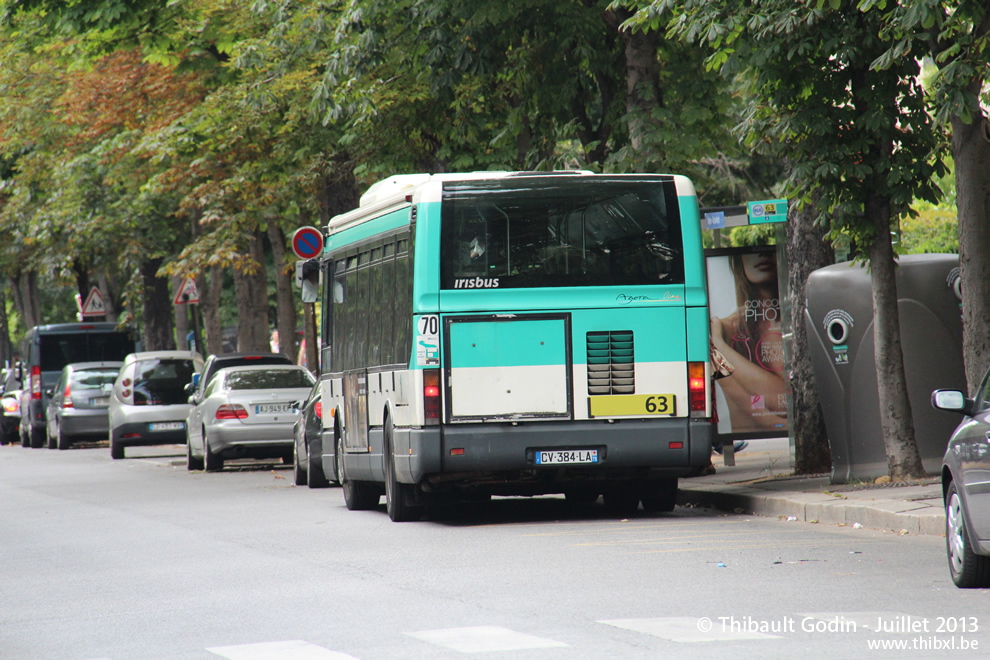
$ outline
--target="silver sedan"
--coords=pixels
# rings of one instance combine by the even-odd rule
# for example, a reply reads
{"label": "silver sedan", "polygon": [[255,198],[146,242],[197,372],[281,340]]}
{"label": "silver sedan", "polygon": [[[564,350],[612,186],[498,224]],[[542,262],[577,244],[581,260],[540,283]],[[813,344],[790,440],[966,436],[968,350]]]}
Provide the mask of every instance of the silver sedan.
{"label": "silver sedan", "polygon": [[230,367],[219,370],[199,397],[193,395],[188,402],[192,405],[187,422],[187,467],[191,470],[205,469],[210,471],[221,470],[225,460],[243,458],[280,458],[289,465],[293,459],[293,426],[298,417],[297,410],[307,398],[316,380],[304,367],[265,365]]}

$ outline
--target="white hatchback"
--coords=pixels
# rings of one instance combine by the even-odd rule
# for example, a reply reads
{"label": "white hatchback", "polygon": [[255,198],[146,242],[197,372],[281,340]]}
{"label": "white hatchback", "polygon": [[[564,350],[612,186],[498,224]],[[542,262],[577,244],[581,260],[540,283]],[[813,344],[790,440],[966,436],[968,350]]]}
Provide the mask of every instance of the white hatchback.
{"label": "white hatchback", "polygon": [[191,408],[185,388],[193,379],[193,374],[202,371],[204,361],[199,354],[188,351],[152,351],[129,354],[126,358],[113,387],[109,408],[111,456],[115,459],[124,459],[125,447],[143,445],[182,444],[186,441],[186,419]]}

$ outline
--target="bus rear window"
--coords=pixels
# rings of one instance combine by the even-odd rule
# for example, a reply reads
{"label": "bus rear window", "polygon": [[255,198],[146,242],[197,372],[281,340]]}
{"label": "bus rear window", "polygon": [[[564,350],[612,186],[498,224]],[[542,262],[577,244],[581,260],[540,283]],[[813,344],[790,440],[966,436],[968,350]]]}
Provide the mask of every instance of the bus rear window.
{"label": "bus rear window", "polygon": [[127,334],[118,332],[76,332],[61,334],[44,334],[40,336],[40,365],[42,371],[60,371],[65,365],[82,362],[113,361],[123,361],[126,356],[135,351],[135,342]]}
{"label": "bus rear window", "polygon": [[680,224],[674,185],[669,178],[590,178],[576,177],[533,177],[447,183],[444,188],[441,219],[441,287],[447,289],[507,288],[683,284],[684,278]]}

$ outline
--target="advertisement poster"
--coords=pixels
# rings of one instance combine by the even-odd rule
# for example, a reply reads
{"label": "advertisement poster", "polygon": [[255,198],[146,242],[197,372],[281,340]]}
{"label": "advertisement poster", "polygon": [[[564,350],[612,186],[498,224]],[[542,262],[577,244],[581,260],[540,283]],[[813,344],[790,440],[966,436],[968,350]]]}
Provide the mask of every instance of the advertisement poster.
{"label": "advertisement poster", "polygon": [[718,435],[741,434],[762,434],[768,437],[787,434],[787,400],[784,373],[784,360],[776,250],[772,247],[734,248],[710,251],[706,259],[710,303],[712,344],[731,366],[732,374],[716,381],[716,408],[719,418]]}

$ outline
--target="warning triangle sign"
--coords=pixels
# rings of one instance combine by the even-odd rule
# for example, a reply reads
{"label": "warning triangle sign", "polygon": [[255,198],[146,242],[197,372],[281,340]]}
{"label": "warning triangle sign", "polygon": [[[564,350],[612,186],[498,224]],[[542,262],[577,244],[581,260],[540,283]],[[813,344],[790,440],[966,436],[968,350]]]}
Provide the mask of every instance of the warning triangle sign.
{"label": "warning triangle sign", "polygon": [[178,290],[173,304],[200,303],[199,294],[193,276],[186,276],[181,286]]}
{"label": "warning triangle sign", "polygon": [[106,314],[106,307],[100,290],[96,287],[92,287],[91,291],[82,307],[81,312],[82,316],[97,316]]}

